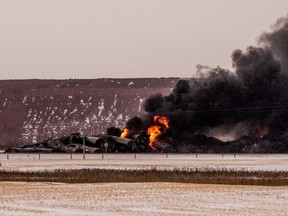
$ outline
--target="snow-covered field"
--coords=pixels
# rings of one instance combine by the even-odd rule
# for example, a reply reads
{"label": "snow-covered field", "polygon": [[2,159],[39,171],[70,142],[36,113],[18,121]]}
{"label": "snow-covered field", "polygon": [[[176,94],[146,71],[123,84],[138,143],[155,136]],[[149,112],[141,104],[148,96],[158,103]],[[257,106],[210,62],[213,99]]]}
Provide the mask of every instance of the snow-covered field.
{"label": "snow-covered field", "polygon": [[[175,183],[110,183],[78,184],[31,182],[0,182],[0,216],[6,216],[63,215],[103,215],[107,216],[120,215],[158,215],[250,215],[287,215],[288,197],[288,186],[282,187],[254,186],[210,185]],[[105,155],[99,154],[86,154],[85,160],[81,154],[70,155],[66,154],[31,154],[0,154],[1,169],[23,170],[66,169],[96,168],[119,169],[147,169],[154,168],[161,169],[184,168],[231,168],[253,170],[288,170],[288,155],[254,154],[236,154],[180,154],[109,154]]]}
{"label": "snow-covered field", "polygon": [[229,169],[231,168],[251,170],[284,170],[288,171],[288,154],[223,154],[171,154],[105,154],[85,154],[85,161],[82,154],[76,154],[72,155],[68,154],[6,154],[0,154],[0,161],[2,165],[1,169],[28,170],[59,169],[79,169],[83,168],[122,169],[147,169],[154,168],[161,169],[184,168],[225,168]]}
{"label": "snow-covered field", "polygon": [[187,215],[276,215],[287,215],[288,197],[288,187],[237,186],[223,185],[210,185],[175,183],[129,183],[79,184],[43,183],[11,182],[1,182],[0,210],[0,216],[20,215],[25,216],[44,215],[51,216],[57,215],[61,216],[88,215],[95,216],[100,215],[107,216],[126,215],[124,216],[160,215],[167,216],[172,215],[176,216]]}

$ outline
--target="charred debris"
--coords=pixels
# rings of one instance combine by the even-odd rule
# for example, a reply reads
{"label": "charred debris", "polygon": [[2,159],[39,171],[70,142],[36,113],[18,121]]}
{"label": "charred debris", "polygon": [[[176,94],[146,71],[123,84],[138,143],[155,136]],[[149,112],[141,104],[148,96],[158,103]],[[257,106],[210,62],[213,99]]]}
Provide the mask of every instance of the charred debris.
{"label": "charred debris", "polygon": [[144,132],[133,136],[133,138],[123,138],[119,136],[111,135],[101,135],[86,137],[83,138],[79,133],[74,133],[69,136],[62,137],[57,139],[47,139],[40,143],[11,147],[4,152],[9,153],[83,153],[84,148],[83,141],[85,142],[85,152],[88,153],[288,153],[287,142],[283,142],[283,138],[288,141],[288,135],[284,136],[272,135],[266,135],[262,137],[244,136],[238,139],[231,141],[226,141],[224,142],[216,138],[207,136],[202,134],[197,134],[186,137],[186,141],[177,145],[163,136],[154,142],[152,148],[149,144],[149,136]]}
{"label": "charred debris", "polygon": [[67,136],[56,139],[49,139],[42,141],[44,142],[29,145],[25,145],[13,147],[8,148],[5,152],[8,153],[32,153],[36,152],[47,153],[83,153],[84,145],[85,141],[85,149],[86,153],[115,153],[120,152],[124,153],[133,152],[149,152],[147,145],[148,138],[146,134],[139,134],[133,137],[133,139],[123,138],[113,135],[98,135],[86,137],[81,136],[80,133],[73,133]]}

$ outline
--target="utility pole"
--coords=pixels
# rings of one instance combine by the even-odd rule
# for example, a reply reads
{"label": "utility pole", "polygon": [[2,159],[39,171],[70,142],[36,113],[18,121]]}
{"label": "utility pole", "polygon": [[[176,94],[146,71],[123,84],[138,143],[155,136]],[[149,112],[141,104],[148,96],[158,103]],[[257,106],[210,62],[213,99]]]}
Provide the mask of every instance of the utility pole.
{"label": "utility pole", "polygon": [[85,146],[85,138],[83,134],[83,159],[85,159],[85,155],[86,151]]}

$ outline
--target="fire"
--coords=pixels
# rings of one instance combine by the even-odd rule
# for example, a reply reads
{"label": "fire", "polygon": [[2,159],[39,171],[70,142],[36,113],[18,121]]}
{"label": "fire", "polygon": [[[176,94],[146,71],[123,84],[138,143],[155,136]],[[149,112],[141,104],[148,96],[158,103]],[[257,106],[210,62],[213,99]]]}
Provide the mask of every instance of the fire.
{"label": "fire", "polygon": [[156,149],[153,146],[153,142],[156,141],[157,137],[167,130],[169,127],[169,121],[166,117],[162,116],[155,116],[153,117],[154,123],[154,125],[148,128],[147,132],[150,137],[149,136],[149,141],[150,141],[149,145],[152,149]]}
{"label": "fire", "polygon": [[151,126],[150,128],[149,126],[147,133],[150,135],[149,140],[150,141],[149,146],[154,149],[153,145],[152,145],[155,140],[156,140],[156,136],[157,137],[161,134],[160,127],[161,126]]}
{"label": "fire", "polygon": [[124,128],[124,130],[121,135],[121,138],[126,138],[128,134],[128,132],[129,132],[127,128]]}
{"label": "fire", "polygon": [[167,130],[168,127],[169,129],[169,122],[167,118],[163,116],[154,116],[153,119],[154,119],[154,123],[158,122],[160,124],[165,126]]}

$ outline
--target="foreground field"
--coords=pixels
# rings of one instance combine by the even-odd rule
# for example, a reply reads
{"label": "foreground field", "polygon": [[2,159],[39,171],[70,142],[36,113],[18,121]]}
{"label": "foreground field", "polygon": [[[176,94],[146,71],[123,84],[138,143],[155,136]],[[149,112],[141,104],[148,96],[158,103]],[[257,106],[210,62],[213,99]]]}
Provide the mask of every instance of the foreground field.
{"label": "foreground field", "polygon": [[29,170],[37,170],[70,169],[94,168],[107,169],[149,169],[153,168],[162,169],[187,168],[214,168],[255,170],[261,170],[278,171],[283,170],[288,171],[288,154],[224,154],[226,155],[218,154],[168,154],[170,155],[162,154],[109,154],[105,155],[99,154],[86,154],[84,161],[82,154],[76,154],[72,155],[68,154],[7,154],[0,154],[0,161],[2,165],[1,169],[9,169],[26,171]]}
{"label": "foreground field", "polygon": [[287,210],[288,200],[288,187],[237,186],[223,185],[210,185],[174,183],[110,183],[88,184],[39,183],[15,182],[0,182],[1,193],[0,200],[0,216],[21,215],[25,216],[44,215],[71,215],[103,215],[107,216],[120,215],[166,215],[269,215],[285,215]]}
{"label": "foreground field", "polygon": [[[280,182],[287,182],[288,160],[288,155],[240,155],[202,154],[172,155],[119,154],[113,155],[87,154],[84,161],[83,155],[51,154],[44,155],[32,154],[0,154],[1,170],[3,180],[0,184],[0,216],[6,216],[63,215],[103,215],[107,216],[130,215],[156,215],[178,215],[286,215],[288,203],[288,186],[267,186],[202,184],[182,183],[168,183],[164,180],[160,182],[151,182],[156,179],[152,175],[148,175],[150,182],[135,183],[125,183],[121,182],[115,183],[94,183],[70,184],[65,182],[85,178],[83,182],[87,182],[87,175],[92,180],[95,176],[110,180],[112,171],[114,178],[123,176],[121,171],[130,170],[130,180],[139,176],[139,171],[144,170],[148,173],[154,170],[163,171],[162,177],[172,179],[173,175],[168,173],[168,177],[164,175],[168,170],[183,169],[211,169],[238,170],[235,175],[229,171],[230,179],[248,183],[265,180],[263,185],[269,185],[265,179],[272,177],[278,179],[278,175],[284,174],[284,179]],[[73,175],[63,181],[55,182],[56,172],[60,172],[60,179],[68,173]],[[227,173],[218,172],[216,176],[225,180],[229,179]],[[209,171],[206,177],[196,173],[195,179],[209,180]],[[255,173],[260,173],[260,177],[249,176],[252,170],[259,170]],[[218,180],[212,172],[212,181]],[[37,182],[26,182],[34,179]],[[38,175],[40,171],[46,175]],[[101,174],[96,175],[98,169]],[[185,183],[185,176],[181,179]],[[51,181],[46,183],[45,178]],[[248,175],[248,179],[243,175],[242,174]],[[52,176],[46,174],[52,172]],[[176,179],[180,176],[174,175]],[[6,178],[11,180],[5,182]]]}

